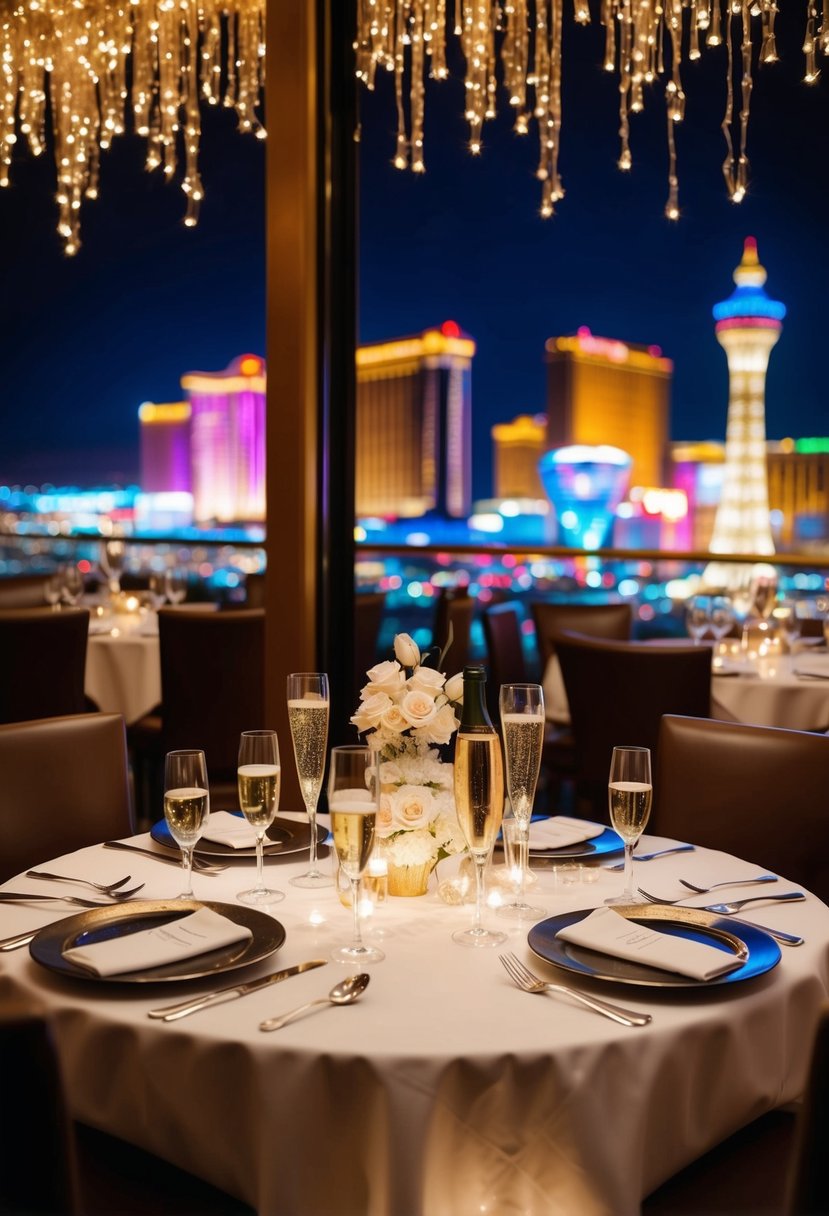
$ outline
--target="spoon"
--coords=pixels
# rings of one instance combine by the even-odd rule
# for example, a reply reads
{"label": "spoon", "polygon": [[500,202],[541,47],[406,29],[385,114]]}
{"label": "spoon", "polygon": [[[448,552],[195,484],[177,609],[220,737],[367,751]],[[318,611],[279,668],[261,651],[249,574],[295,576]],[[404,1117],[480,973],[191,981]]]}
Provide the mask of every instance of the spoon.
{"label": "spoon", "polygon": [[337,983],[327,996],[310,1001],[285,1014],[261,1022],[258,1028],[262,1031],[271,1031],[280,1028],[295,1017],[314,1006],[320,1006],[328,1004],[343,1005],[352,1003],[360,997],[368,985],[370,977],[367,973],[361,973],[347,978]]}

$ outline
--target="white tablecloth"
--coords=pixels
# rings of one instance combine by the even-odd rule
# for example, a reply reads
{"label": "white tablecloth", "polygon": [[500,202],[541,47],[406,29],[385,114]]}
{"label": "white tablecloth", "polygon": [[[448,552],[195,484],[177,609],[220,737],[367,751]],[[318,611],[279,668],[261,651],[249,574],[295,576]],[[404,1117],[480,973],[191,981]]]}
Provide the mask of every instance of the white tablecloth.
{"label": "white tablecloth", "polygon": [[134,631],[114,634],[91,634],[88,641],[85,677],[85,692],[103,712],[122,712],[128,724],[135,722],[153,709],[161,701],[161,685],[159,639],[157,634],[148,636]]}
{"label": "white tablecloth", "polygon": [[[233,973],[193,984],[121,985],[69,980],[43,969],[22,950],[0,956],[5,983],[40,999],[53,1016],[74,1116],[149,1149],[248,1201],[264,1216],[478,1216],[482,1212],[528,1216],[627,1216],[664,1179],[752,1118],[799,1095],[807,1072],[812,1032],[829,984],[829,909],[812,896],[805,903],[752,908],[751,919],[805,935],[805,946],[785,949],[778,968],[749,982],[697,992],[605,985],[603,996],[653,1013],[653,1023],[644,1029],[625,1029],[561,997],[525,995],[510,983],[494,950],[466,950],[451,942],[451,931],[471,921],[472,909],[444,905],[431,893],[418,899],[392,899],[376,912],[387,959],[371,968],[371,983],[360,1003],[344,1009],[326,1008],[267,1035],[257,1031],[258,1022],[326,992],[345,970],[334,963],[170,1025],[150,1021],[147,1010],[242,978]],[[350,915],[330,889],[307,891],[287,885],[298,864],[268,864],[267,879],[289,895],[271,910],[288,932],[279,954],[249,970],[253,976],[326,953],[351,935]],[[168,898],[182,889],[179,871],[138,856],[93,847],[49,864],[52,870],[113,879],[126,873],[147,883],[143,895]],[[677,892],[677,877],[732,880],[755,869],[723,854],[701,851],[637,865],[640,881],[665,896]],[[541,872],[533,894],[552,913],[598,905],[622,884],[622,875],[602,868],[595,882],[564,883],[552,868]],[[194,876],[196,896],[228,902],[251,881],[251,863],[237,862],[220,877]],[[1,905],[0,936],[53,920],[59,907]],[[508,947],[550,978],[563,976],[529,954],[524,927],[496,918],[509,933]],[[16,890],[56,889],[18,877],[6,886]]]}

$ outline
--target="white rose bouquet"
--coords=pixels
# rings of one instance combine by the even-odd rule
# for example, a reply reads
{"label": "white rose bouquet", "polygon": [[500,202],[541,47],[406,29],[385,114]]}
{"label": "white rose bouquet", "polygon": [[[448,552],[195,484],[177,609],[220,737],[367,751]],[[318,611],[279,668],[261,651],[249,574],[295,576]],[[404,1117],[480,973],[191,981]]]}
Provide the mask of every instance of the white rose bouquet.
{"label": "white rose bouquet", "polygon": [[453,764],[441,761],[438,748],[449,743],[459,724],[454,708],[462,701],[463,683],[461,674],[449,678],[428,664],[413,639],[406,633],[394,636],[395,659],[379,663],[367,672],[368,682],[361,691],[361,702],[351,720],[361,734],[365,733],[367,744],[379,751],[381,798],[376,830],[391,863],[400,866],[417,866],[434,863],[467,847],[454,811]]}

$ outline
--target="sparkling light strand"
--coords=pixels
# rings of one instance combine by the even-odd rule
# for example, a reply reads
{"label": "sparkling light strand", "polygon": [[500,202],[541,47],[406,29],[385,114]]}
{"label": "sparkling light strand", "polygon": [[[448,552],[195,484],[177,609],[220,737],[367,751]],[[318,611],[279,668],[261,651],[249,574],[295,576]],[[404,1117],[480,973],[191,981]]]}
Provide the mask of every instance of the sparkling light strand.
{"label": "sparkling light strand", "polygon": [[[238,116],[240,130],[263,134],[255,112],[262,98],[265,0],[0,0],[0,186],[10,185],[9,171],[15,147],[21,138],[35,157],[50,149],[56,165],[58,228],[69,256],[79,249],[82,202],[98,196],[100,154],[130,127],[147,140],[146,166],[173,178],[183,160],[182,188],[187,198],[186,225],[195,224],[204,190],[197,169],[201,131],[199,100],[232,105]],[[229,31],[228,46],[232,60],[223,68],[221,46],[223,21]],[[47,133],[47,95],[51,112],[51,131]],[[228,82],[222,95],[222,70]]]}

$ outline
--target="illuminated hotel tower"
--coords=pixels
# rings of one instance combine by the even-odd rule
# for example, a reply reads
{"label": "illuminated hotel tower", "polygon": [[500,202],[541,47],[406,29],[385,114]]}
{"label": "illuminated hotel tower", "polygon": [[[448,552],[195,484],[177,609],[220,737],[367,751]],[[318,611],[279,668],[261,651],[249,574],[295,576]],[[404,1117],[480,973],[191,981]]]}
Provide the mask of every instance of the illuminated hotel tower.
{"label": "illuminated hotel tower", "polygon": [[[764,404],[766,370],[771,350],[778,340],[785,311],[784,305],[769,298],[763,288],[767,275],[758,258],[756,241],[750,237],[745,242],[743,257],[733,276],[736,286],[731,296],[713,308],[717,339],[725,350],[728,362],[730,386],[722,492],[709,549],[714,553],[771,555],[775,552],[769,517]],[[712,584],[733,582],[738,572],[729,573],[720,562],[706,569],[706,581]]]}
{"label": "illuminated hotel tower", "polygon": [[450,517],[465,518],[471,510],[471,365],[476,343],[462,334],[455,322],[447,321],[439,328],[398,340],[360,346],[357,351],[356,503],[357,516],[417,517],[432,509]]}

